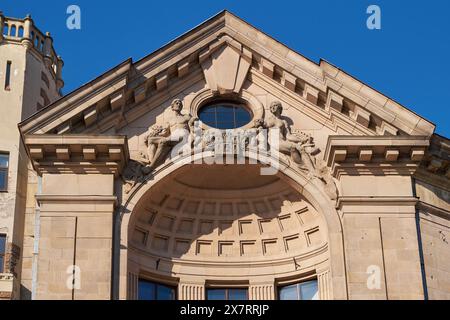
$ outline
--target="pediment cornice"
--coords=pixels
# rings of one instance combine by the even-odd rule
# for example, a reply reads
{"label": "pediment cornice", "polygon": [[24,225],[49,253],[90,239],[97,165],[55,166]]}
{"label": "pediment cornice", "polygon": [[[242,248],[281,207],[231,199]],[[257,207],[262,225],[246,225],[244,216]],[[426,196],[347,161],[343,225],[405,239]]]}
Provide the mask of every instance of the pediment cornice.
{"label": "pediment cornice", "polygon": [[[177,92],[174,86],[182,90],[183,84],[203,76],[206,78],[204,60],[219,50],[230,51],[222,48],[230,48],[249,64],[248,78],[254,77],[255,72],[273,85],[277,85],[283,94],[299,101],[308,108],[310,114],[327,122],[332,127],[344,126],[350,134],[383,135],[418,135],[431,136],[435,128],[433,124],[347,74],[324,60],[317,64],[285,46],[227,11],[224,11],[142,59],[134,63],[130,59],[57,101],[23,122],[18,126],[23,134],[38,134],[99,133],[112,127],[119,128],[134,120],[132,115],[141,114],[137,110],[148,109]],[[239,85],[231,89],[237,91]]]}

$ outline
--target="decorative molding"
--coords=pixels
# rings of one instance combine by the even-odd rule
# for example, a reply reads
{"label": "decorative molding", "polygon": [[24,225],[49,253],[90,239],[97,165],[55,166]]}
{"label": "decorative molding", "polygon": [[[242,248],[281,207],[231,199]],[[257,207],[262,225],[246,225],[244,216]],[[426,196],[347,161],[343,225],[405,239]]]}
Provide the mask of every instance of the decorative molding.
{"label": "decorative molding", "polygon": [[185,282],[181,278],[180,281],[178,285],[178,300],[205,300],[205,284],[203,283],[191,283]]}
{"label": "decorative molding", "polygon": [[[357,122],[359,132],[371,135],[382,134],[396,135],[402,131],[408,134],[421,134],[430,136],[434,129],[434,125],[341,71],[327,62],[314,63],[279,43],[228,12],[224,11],[150,55],[135,63],[128,60],[51,105],[41,112],[20,124],[21,133],[53,133],[84,132],[95,125],[100,120],[93,105],[107,101],[101,116],[121,124],[124,113],[139,106],[151,95],[151,100],[155,99],[154,93],[163,92],[172,84],[171,78],[183,78],[201,65],[208,85],[213,92],[224,93],[239,92],[251,66],[259,70],[261,76],[279,83],[283,94],[292,93],[296,99],[307,101],[317,114],[321,113],[326,114],[323,124],[333,121],[344,122],[349,121],[354,124],[348,126],[351,134]],[[351,107],[350,114],[345,114],[344,104]]]}
{"label": "decorative molding", "polygon": [[259,284],[250,284],[248,291],[249,293],[249,300],[274,300],[275,298],[275,287],[273,282],[271,283]]}
{"label": "decorative molding", "polygon": [[117,196],[106,196],[94,195],[90,196],[82,195],[35,195],[36,200],[39,202],[68,202],[72,201],[77,202],[106,202],[113,203],[117,204]]}
{"label": "decorative molding", "polygon": [[[261,101],[247,90],[246,89],[242,89],[239,94],[238,97],[246,102],[247,105],[250,109],[253,115],[253,120],[258,119],[263,119],[265,115],[264,105]],[[206,102],[215,97],[214,93],[209,89],[204,89],[196,94],[192,100],[189,107],[189,113],[195,117],[198,116],[198,112],[200,107]],[[241,129],[248,129],[254,127],[253,121],[250,122]],[[210,128],[210,127],[202,123],[201,127],[205,129]]]}
{"label": "decorative molding", "polygon": [[361,206],[365,206],[369,205],[374,206],[413,206],[417,204],[419,200],[415,197],[407,196],[395,196],[391,197],[385,196],[340,196],[337,202],[337,208],[341,209],[343,205]]}
{"label": "decorative molding", "polygon": [[418,173],[417,176],[420,179],[439,186],[447,190],[450,189],[449,181],[450,177],[450,140],[438,135],[433,135],[430,141],[430,146],[424,156],[424,160]]}
{"label": "decorative molding", "polygon": [[341,174],[357,174],[361,175],[378,173],[385,174],[405,174],[412,175],[417,169],[422,159],[429,144],[429,140],[427,137],[415,136],[388,137],[382,136],[374,136],[370,137],[362,136],[329,136],[326,149],[324,155],[324,160],[331,169],[334,176],[338,178]]}
{"label": "decorative molding", "polygon": [[45,172],[50,173],[109,173],[116,174],[120,173],[128,161],[129,155],[127,138],[123,136],[65,135],[25,135],[24,142],[29,156],[36,171],[41,174]]}
{"label": "decorative molding", "polygon": [[321,272],[317,274],[319,297],[320,300],[331,300],[332,298],[331,277],[330,272],[331,271],[327,270]]}
{"label": "decorative molding", "polygon": [[128,272],[128,278],[127,276],[128,281],[127,286],[127,300],[138,300],[138,289],[139,275],[135,273],[131,272]]}
{"label": "decorative molding", "polygon": [[14,275],[10,273],[0,273],[0,300],[3,299],[11,299],[13,298],[14,284]]}

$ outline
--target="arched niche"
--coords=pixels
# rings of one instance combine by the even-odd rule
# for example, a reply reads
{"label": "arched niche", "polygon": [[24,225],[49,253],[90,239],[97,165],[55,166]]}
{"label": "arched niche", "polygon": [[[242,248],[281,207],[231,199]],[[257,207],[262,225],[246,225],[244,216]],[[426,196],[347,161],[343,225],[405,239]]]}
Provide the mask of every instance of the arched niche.
{"label": "arched niche", "polygon": [[[160,166],[140,185],[135,188],[121,206],[121,218],[117,229],[120,233],[120,243],[115,243],[119,250],[119,278],[116,284],[117,294],[120,299],[134,298],[138,277],[142,276],[152,279],[184,285],[184,281],[199,283],[206,281],[256,281],[273,283],[315,275],[318,280],[321,299],[346,299],[345,272],[341,223],[333,203],[326,195],[321,184],[278,158],[280,164],[278,174],[256,179],[256,173],[263,163],[269,163],[275,159],[249,154],[249,158],[258,164],[241,164],[234,168],[219,164],[210,165],[198,164],[199,160],[211,158],[212,153],[204,152],[193,157],[181,155]],[[227,180],[225,189],[212,182],[202,186],[201,174],[208,171],[206,180],[211,180],[221,172],[226,177],[235,176],[239,170],[247,176],[239,181]],[[229,278],[221,275],[220,269],[228,271]],[[244,231],[249,225],[254,227],[253,231]],[[201,299],[204,295],[198,294],[192,297]]]}

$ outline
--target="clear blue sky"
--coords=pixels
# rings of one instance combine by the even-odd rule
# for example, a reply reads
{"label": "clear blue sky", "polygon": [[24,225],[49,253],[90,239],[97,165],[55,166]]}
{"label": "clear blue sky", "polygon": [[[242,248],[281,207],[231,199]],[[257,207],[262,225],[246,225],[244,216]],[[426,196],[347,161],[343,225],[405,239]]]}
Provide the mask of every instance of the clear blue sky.
{"label": "clear blue sky", "polygon": [[[436,124],[438,133],[450,137],[449,109],[450,105],[450,61],[450,0],[411,1],[401,0],[340,0],[253,1],[247,0],[225,1],[214,0],[164,1],[147,1],[129,0],[125,1],[49,0],[32,1],[28,0],[1,0],[0,8],[6,16],[23,17],[30,12],[40,29],[52,33],[57,51],[65,61],[63,76],[66,83],[63,93],[68,93],[131,56],[135,61],[153,51],[222,10],[227,9],[288,46],[317,62],[322,58],[332,63]],[[81,30],[69,30],[66,26],[66,9],[72,3],[81,7]],[[381,30],[369,30],[366,26],[366,9],[372,3],[381,7]]]}

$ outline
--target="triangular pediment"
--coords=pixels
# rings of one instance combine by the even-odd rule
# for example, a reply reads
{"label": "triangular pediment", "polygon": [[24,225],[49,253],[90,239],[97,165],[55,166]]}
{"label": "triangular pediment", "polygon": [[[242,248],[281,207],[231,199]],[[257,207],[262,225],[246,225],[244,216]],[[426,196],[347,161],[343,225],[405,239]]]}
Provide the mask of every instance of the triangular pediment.
{"label": "triangular pediment", "polygon": [[38,134],[101,133],[117,131],[163,103],[174,98],[191,84],[201,80],[206,82],[207,88],[214,94],[239,94],[246,79],[272,91],[274,95],[331,129],[342,128],[345,133],[356,135],[418,135],[431,136],[436,126],[322,59],[318,64],[295,52],[227,11],[223,11],[200,25],[137,62],[129,59],[40,111],[19,125],[22,134]]}

